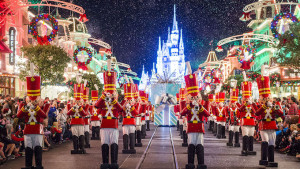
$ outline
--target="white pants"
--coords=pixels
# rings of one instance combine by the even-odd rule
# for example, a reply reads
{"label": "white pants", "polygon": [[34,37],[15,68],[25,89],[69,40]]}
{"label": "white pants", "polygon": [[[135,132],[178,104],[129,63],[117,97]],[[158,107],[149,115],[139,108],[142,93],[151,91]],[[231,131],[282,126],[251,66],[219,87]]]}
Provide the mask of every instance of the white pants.
{"label": "white pants", "polygon": [[100,126],[100,124],[101,126],[100,121],[91,121],[91,125],[94,127]]}
{"label": "white pants", "polygon": [[39,146],[43,147],[43,135],[39,134],[27,134],[25,135],[24,136],[24,140],[25,148],[28,147],[34,149],[34,147]]}
{"label": "white pants", "polygon": [[203,137],[203,133],[188,133],[188,144],[192,144],[195,145],[202,144],[203,146],[204,141]]}
{"label": "white pants", "polygon": [[275,130],[261,130],[260,133],[263,143],[265,141],[266,143],[267,141],[269,145],[275,145],[276,135],[276,134]]}
{"label": "white pants", "polygon": [[229,131],[238,132],[239,132],[239,130],[240,126],[234,125],[230,125],[229,127]]}
{"label": "white pants", "polygon": [[89,125],[84,125],[84,132],[89,132]]}
{"label": "white pants", "polygon": [[127,134],[128,135],[131,133],[135,133],[136,127],[133,125],[125,125],[122,127],[123,131],[123,135]]}
{"label": "white pants", "polygon": [[111,144],[115,143],[118,144],[118,141],[119,133],[118,129],[112,128],[103,128],[100,130],[101,144]]}
{"label": "white pants", "polygon": [[141,117],[136,117],[136,130],[142,131],[141,130],[142,121],[141,123]]}
{"label": "white pants", "polygon": [[84,125],[71,125],[72,136],[73,135],[74,135],[78,137],[81,135],[84,135]]}
{"label": "white pants", "polygon": [[226,122],[217,122],[217,124],[222,124],[220,125],[225,126]]}
{"label": "white pants", "polygon": [[254,136],[255,128],[255,126],[241,126],[242,132],[242,136]]}
{"label": "white pants", "polygon": [[143,120],[141,124],[144,125],[146,124],[145,119],[144,122]]}

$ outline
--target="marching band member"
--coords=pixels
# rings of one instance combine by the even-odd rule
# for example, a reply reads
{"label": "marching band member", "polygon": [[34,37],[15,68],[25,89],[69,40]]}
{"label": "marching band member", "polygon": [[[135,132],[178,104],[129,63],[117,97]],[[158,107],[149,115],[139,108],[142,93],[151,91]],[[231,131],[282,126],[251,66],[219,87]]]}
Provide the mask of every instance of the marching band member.
{"label": "marching band member", "polygon": [[96,90],[92,90],[91,93],[92,101],[92,105],[90,107],[91,121],[92,131],[92,135],[91,140],[100,140],[100,132],[101,118],[100,109],[96,109],[95,106],[95,104],[98,99],[98,87],[94,86],[96,87]]}
{"label": "marching band member", "polygon": [[226,138],[225,133],[226,115],[227,117],[226,111],[227,113],[227,106],[226,108],[224,104],[225,98],[225,93],[223,92],[219,92],[218,94],[219,104],[217,108],[216,109],[216,113],[217,119],[216,119],[218,123],[217,130],[217,137],[218,139],[222,138]]}
{"label": "marching band member", "polygon": [[[108,69],[103,73],[104,79],[104,91],[101,97],[94,106],[99,109],[100,109],[102,117],[101,129],[100,133],[101,139],[101,143],[103,164],[101,164],[101,169],[108,169],[106,168],[112,169],[119,168],[117,161],[118,159],[118,139],[119,135],[118,126],[118,114],[123,110],[121,106],[117,101],[118,95],[116,89],[116,83],[117,73],[111,70],[110,58],[107,61]],[[111,164],[109,164],[109,144],[111,149]]]}
{"label": "marching band member", "polygon": [[[213,112],[211,108],[211,106],[210,104],[208,109],[207,109],[210,114],[210,116],[208,118],[209,123],[209,127],[208,130],[211,131],[213,130],[214,126],[214,118],[215,120]],[[214,101],[214,95],[213,94],[209,94],[208,97],[208,99],[209,103],[213,103]]]}
{"label": "marching band member", "polygon": [[84,127],[85,123],[83,118],[87,115],[84,110],[82,106],[83,106],[82,102],[83,86],[82,86],[79,84],[74,84],[74,98],[73,107],[69,107],[69,109],[67,115],[72,117],[71,122],[71,127],[73,144],[74,150],[71,150],[71,154],[84,154],[86,153],[84,149]]}
{"label": "marching band member", "polygon": [[233,146],[233,138],[235,134],[235,142],[234,147],[240,147],[239,138],[240,121],[239,117],[240,111],[239,113],[238,107],[236,104],[236,103],[238,99],[239,90],[235,88],[231,89],[230,90],[230,106],[228,109],[228,113],[229,111],[227,118],[228,116],[229,124],[230,124],[229,129],[229,141],[227,144],[227,146]]}
{"label": "marching band member", "polygon": [[89,109],[90,111],[90,106],[88,102],[89,98],[89,88],[87,87],[86,86],[87,81],[85,81],[83,85],[83,101],[85,105],[84,106],[84,110],[87,115],[84,118],[84,128],[85,144],[85,148],[90,148],[89,140],[89,136],[90,122],[91,115]]}
{"label": "marching band member", "polygon": [[[25,148],[25,169],[29,169],[34,168],[39,169],[43,169],[42,162],[42,155],[43,149],[42,151],[43,141],[43,120],[47,117],[43,110],[38,105],[40,97],[40,92],[41,76],[31,76],[26,78],[27,84],[27,91],[26,104],[21,104],[17,116],[19,119],[25,118],[24,140]],[[35,154],[35,161],[36,167],[32,167],[32,162],[33,154]],[[46,111],[49,108],[47,107],[43,109]]]}

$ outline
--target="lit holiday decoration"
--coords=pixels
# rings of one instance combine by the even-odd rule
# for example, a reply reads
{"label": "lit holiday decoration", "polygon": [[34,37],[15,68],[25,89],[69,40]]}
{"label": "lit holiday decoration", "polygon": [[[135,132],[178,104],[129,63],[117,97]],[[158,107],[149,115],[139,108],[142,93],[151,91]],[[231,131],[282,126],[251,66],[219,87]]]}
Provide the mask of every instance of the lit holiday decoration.
{"label": "lit holiday decoration", "polygon": [[274,37],[277,38],[282,35],[280,34],[279,34],[277,25],[278,25],[279,22],[286,19],[290,19],[293,22],[299,22],[297,18],[293,14],[289,13],[290,12],[284,13],[280,12],[280,13],[276,15],[271,23],[271,27],[270,27]]}
{"label": "lit holiday decoration", "polygon": [[219,68],[214,68],[213,70],[212,68],[211,74],[213,78],[213,83],[218,84],[219,82],[220,84],[223,78],[223,75],[221,69]]}
{"label": "lit holiday decoration", "polygon": [[237,56],[238,61],[242,64],[241,68],[245,70],[249,70],[251,67],[251,65],[250,65],[254,60],[256,56],[256,46],[252,43],[244,45],[240,46],[242,47],[237,48],[237,54],[238,58]]}
{"label": "lit holiday decoration", "polygon": [[[51,15],[47,14],[42,14],[35,17],[34,17],[30,23],[30,27],[29,31],[32,35],[38,42],[41,45],[49,45],[51,41],[53,41],[57,35],[58,29],[58,23],[56,19]],[[52,30],[50,34],[51,35],[44,34],[46,35],[39,35],[38,31],[38,23],[42,21],[49,21],[51,24]]]}
{"label": "lit holiday decoration", "polygon": [[[85,47],[79,47],[79,48],[75,50],[73,55],[73,59],[76,64],[78,64],[78,69],[87,70],[87,65],[91,62],[92,58],[92,54],[91,50]],[[85,61],[79,61],[78,56],[78,55],[80,52],[86,52],[88,55],[88,59]],[[85,59],[84,56],[83,59]],[[81,54],[84,55],[83,53]]]}

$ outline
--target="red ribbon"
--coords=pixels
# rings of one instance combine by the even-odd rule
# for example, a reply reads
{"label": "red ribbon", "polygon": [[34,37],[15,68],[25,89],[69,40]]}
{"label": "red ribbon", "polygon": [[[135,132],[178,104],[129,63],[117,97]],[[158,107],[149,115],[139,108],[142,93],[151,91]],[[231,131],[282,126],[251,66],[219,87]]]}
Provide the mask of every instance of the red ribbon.
{"label": "red ribbon", "polygon": [[80,16],[79,21],[84,22],[86,22],[90,19],[87,19],[86,14],[80,14]]}
{"label": "red ribbon", "polygon": [[78,69],[87,70],[88,70],[87,67],[84,62],[78,62]]}
{"label": "red ribbon", "polygon": [[48,39],[46,35],[42,37],[38,36],[37,39],[38,43],[41,45],[50,45],[50,41],[49,43]]}
{"label": "red ribbon", "polygon": [[243,61],[242,64],[241,68],[247,70],[248,70],[252,67],[250,67],[251,62],[249,61]]}

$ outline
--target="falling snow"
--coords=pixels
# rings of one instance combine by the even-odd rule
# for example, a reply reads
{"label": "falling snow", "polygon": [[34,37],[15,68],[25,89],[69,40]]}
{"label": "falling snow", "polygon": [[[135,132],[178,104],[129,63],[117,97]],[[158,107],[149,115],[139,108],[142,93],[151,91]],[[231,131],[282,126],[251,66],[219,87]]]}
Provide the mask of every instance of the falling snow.
{"label": "falling snow", "polygon": [[[241,34],[250,30],[245,23],[239,20],[244,6],[255,1],[255,0],[200,0],[136,0],[74,0],[73,3],[82,6],[86,11],[87,16],[90,20],[87,23],[89,32],[93,37],[101,39],[109,43],[113,46],[113,51],[119,61],[130,64],[133,70],[137,72],[141,72],[143,63],[148,71],[152,69],[152,62],[156,62],[156,53],[158,46],[158,37],[162,35],[162,39],[167,39],[165,32],[167,31],[168,27],[172,25],[173,9],[174,1],[177,6],[177,19],[179,23],[179,27],[183,28],[183,33],[184,39],[186,60],[193,61],[192,66],[195,70],[199,64],[203,62],[211,48],[208,43],[213,39],[215,47],[218,40],[231,36]],[[218,57],[223,57],[220,53]]]}

